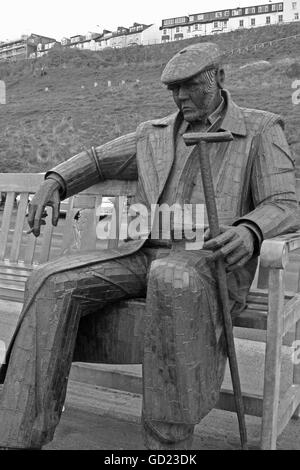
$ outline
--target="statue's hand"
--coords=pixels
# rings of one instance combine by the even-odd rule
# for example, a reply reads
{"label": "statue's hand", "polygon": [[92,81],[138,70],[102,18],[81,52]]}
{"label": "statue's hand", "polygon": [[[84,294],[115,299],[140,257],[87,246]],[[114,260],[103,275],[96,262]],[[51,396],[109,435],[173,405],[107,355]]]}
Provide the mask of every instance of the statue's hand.
{"label": "statue's hand", "polygon": [[251,230],[245,226],[241,225],[236,227],[228,226],[220,226],[221,234],[217,237],[213,239],[210,239],[210,232],[207,230],[204,237],[205,242],[202,249],[213,250],[214,252],[212,256],[213,261],[223,256],[225,262],[227,271],[231,271],[243,267],[252,256],[254,252],[255,236]]}
{"label": "statue's hand", "polygon": [[30,227],[33,234],[37,237],[40,235],[40,227],[45,224],[44,218],[48,215],[45,210],[46,206],[50,206],[53,208],[52,217],[52,223],[55,227],[57,224],[59,219],[60,205],[60,199],[59,190],[60,186],[58,182],[53,179],[46,179],[36,193],[31,201],[29,205],[28,219],[28,223]]}

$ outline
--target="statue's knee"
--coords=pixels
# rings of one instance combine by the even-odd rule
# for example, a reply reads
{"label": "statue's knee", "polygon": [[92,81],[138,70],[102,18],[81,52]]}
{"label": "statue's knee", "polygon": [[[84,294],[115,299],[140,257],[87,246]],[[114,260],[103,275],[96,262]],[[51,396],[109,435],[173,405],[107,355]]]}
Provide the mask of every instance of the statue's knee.
{"label": "statue's knee", "polygon": [[[26,282],[25,287],[25,299],[30,295],[37,292],[37,287],[39,286],[40,285],[40,288],[38,292],[42,294],[45,290],[48,292],[55,292],[60,290],[64,290],[66,286],[66,277],[64,273],[55,273],[51,274],[46,277],[45,276],[44,266],[40,266],[42,267],[36,269],[29,277]],[[44,278],[44,281],[41,286],[39,281]]]}
{"label": "statue's knee", "polygon": [[165,258],[154,261],[151,266],[149,278],[149,284],[154,283],[159,290],[168,288],[177,289],[184,289],[189,288],[199,281],[200,275],[199,271],[194,263],[189,263],[188,260],[179,257],[170,258]]}

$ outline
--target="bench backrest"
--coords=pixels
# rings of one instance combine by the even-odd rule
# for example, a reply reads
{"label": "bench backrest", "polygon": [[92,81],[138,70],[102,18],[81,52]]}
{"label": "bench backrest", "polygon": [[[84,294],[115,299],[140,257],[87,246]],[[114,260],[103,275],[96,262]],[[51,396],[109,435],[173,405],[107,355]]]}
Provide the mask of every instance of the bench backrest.
{"label": "bench backrest", "polygon": [[[96,248],[96,233],[95,229],[96,219],[96,208],[100,206],[104,196],[131,196],[135,194],[136,183],[132,182],[111,181],[96,185],[62,203],[61,210],[66,212],[66,220],[60,224],[64,225],[55,243],[60,247],[52,246],[54,229],[51,222],[52,208],[47,208],[48,215],[45,226],[41,229],[41,236],[37,239],[32,235],[26,234],[28,227],[26,218],[29,196],[37,191],[43,180],[43,174],[0,174],[0,193],[5,193],[5,201],[2,209],[2,219],[0,237],[0,263],[21,264],[29,268],[34,265],[44,263],[50,259],[52,248],[56,249],[57,254],[64,254],[73,250],[87,251]],[[77,236],[74,218],[80,209],[83,214],[83,218],[78,225]],[[111,240],[111,246],[118,242]],[[19,201],[17,205],[16,198],[19,194]]]}
{"label": "bench backrest", "polygon": [[[136,191],[136,182],[109,181],[92,186],[87,190],[71,198],[66,202],[62,204],[62,208],[66,213],[66,219],[61,221],[60,233],[53,236],[55,230],[51,222],[52,209],[47,209],[48,215],[46,219],[46,225],[42,228],[41,235],[37,240],[33,235],[27,235],[28,226],[26,220],[26,214],[29,195],[35,193],[43,181],[44,174],[0,174],[0,193],[6,193],[5,203],[2,214],[2,220],[0,236],[0,265],[23,267],[29,271],[39,264],[43,263],[60,255],[78,251],[86,251],[95,249],[97,245],[96,226],[98,219],[95,208],[99,208],[104,196],[115,197],[115,207],[117,212],[119,205],[117,199],[121,196],[133,197]],[[118,239],[113,239],[108,242],[108,247],[115,248],[118,244]],[[300,201],[300,179],[297,179],[297,196]],[[75,216],[81,210],[81,217],[76,223]],[[17,194],[20,194],[18,208],[15,201]],[[117,226],[117,235],[119,229]]]}

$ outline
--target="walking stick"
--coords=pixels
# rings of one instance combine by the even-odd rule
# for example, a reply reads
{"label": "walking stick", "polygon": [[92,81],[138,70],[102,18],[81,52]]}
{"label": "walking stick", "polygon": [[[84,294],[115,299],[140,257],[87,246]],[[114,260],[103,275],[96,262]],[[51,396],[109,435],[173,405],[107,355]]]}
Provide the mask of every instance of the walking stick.
{"label": "walking stick", "polygon": [[[225,266],[223,259],[219,258],[216,263],[219,292],[222,306],[224,327],[227,350],[235,400],[236,409],[239,425],[241,444],[243,450],[247,450],[247,435],[245,421],[244,407],[242,395],[234,341],[232,323],[230,311]],[[231,132],[209,132],[207,133],[190,133],[183,136],[186,145],[197,145],[199,150],[200,163],[202,180],[210,230],[211,237],[214,238],[220,235],[220,230],[211,169],[207,147],[207,143],[220,142],[227,142],[233,140]]]}

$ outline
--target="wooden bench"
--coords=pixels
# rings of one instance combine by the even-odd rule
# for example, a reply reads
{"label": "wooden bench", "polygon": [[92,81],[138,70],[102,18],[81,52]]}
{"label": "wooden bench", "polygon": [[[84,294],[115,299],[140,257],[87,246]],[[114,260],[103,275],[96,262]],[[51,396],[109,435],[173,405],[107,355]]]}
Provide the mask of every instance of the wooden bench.
{"label": "wooden bench", "polygon": [[[119,240],[112,240],[106,243],[96,239],[97,210],[104,196],[114,196],[116,200],[120,196],[132,197],[136,189],[136,183],[115,181],[99,184],[69,199],[66,218],[60,220],[58,228],[53,228],[51,222],[51,208],[39,239],[26,234],[27,229],[26,216],[28,196],[36,191],[43,179],[43,174],[0,174],[0,192],[6,193],[5,204],[1,209],[0,256],[0,299],[8,300],[23,301],[25,283],[32,270],[42,263],[66,253],[116,246]],[[277,437],[283,430],[292,416],[299,417],[300,393],[300,365],[293,365],[293,383],[288,389],[284,396],[279,398],[280,383],[281,349],[283,338],[290,330],[295,329],[295,339],[300,341],[300,301],[297,260],[292,270],[287,270],[290,253],[300,248],[300,233],[264,241],[261,254],[261,264],[249,296],[247,309],[235,320],[235,327],[267,330],[267,341],[265,363],[264,390],[263,396],[243,393],[246,413],[250,415],[262,417],[261,449],[275,449]],[[136,364],[142,362],[143,340],[143,314],[145,306],[144,298],[115,304],[100,315],[91,315],[84,317],[81,321],[74,354],[74,361],[117,364]],[[223,389],[218,408],[231,411],[235,409],[232,391]],[[285,279],[293,288],[291,292],[285,291]],[[16,194],[20,194],[20,203],[16,208],[15,200]],[[78,222],[74,218],[80,209],[81,216]],[[297,180],[297,189],[300,200],[300,181]]]}

